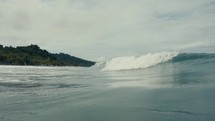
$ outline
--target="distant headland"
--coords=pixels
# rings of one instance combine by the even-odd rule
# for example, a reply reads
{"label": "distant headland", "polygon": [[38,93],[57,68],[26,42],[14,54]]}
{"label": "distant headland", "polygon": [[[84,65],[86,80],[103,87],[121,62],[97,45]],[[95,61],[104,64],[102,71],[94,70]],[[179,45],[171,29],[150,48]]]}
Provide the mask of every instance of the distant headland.
{"label": "distant headland", "polygon": [[37,45],[21,46],[15,47],[11,47],[0,45],[0,65],[24,65],[43,66],[74,66],[89,67],[94,65],[95,63],[96,62],[86,60],[76,57],[72,56],[68,54],[61,53],[57,54],[53,54],[47,51],[48,50],[39,49],[41,48]]}

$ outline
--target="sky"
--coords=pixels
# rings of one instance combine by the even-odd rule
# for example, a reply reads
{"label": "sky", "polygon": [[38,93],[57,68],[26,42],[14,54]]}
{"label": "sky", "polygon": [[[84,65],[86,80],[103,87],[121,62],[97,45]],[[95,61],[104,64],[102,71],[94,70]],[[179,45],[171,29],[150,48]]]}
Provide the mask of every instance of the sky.
{"label": "sky", "polygon": [[149,53],[164,51],[195,52],[215,52],[215,0],[0,0],[0,44],[7,46],[19,46],[33,44],[37,44],[42,48],[54,53],[62,52],[87,59],[96,60],[101,57],[105,57],[109,58],[119,56],[141,55]]}

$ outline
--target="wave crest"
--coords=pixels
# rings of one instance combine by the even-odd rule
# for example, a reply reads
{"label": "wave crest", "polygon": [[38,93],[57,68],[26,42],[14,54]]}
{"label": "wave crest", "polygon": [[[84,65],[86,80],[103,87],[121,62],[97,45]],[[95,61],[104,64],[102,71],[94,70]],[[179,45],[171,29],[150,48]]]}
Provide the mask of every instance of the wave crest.
{"label": "wave crest", "polygon": [[104,66],[103,71],[120,70],[125,70],[136,69],[145,68],[149,67],[154,66],[160,63],[166,62],[172,59],[178,55],[180,53],[176,52],[161,52],[157,53],[151,53],[141,56],[135,57],[137,56],[131,56],[117,57],[110,60],[105,63],[105,68]]}

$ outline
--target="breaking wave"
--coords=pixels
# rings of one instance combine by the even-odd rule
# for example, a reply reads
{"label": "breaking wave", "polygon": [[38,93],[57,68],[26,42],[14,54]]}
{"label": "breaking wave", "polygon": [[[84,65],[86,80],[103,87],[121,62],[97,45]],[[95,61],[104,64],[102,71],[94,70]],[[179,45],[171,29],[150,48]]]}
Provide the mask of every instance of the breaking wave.
{"label": "breaking wave", "polygon": [[167,62],[179,62],[191,60],[198,59],[206,59],[215,58],[215,54],[197,53],[188,53],[170,52],[161,52],[157,53],[149,53],[145,55],[139,56],[131,56],[117,57],[105,62],[104,65],[103,71],[121,70],[140,69],[146,68],[158,65],[159,64]]}

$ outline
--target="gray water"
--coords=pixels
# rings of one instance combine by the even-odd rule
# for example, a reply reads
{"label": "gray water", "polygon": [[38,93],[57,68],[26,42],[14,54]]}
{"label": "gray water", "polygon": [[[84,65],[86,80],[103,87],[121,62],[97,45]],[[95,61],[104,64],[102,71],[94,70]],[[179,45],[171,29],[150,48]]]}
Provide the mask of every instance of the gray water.
{"label": "gray water", "polygon": [[121,71],[101,71],[101,67],[82,68],[66,67],[47,67],[15,66],[0,66],[0,121],[215,121],[215,115],[215,63],[206,61],[199,63],[200,62],[173,63],[169,63],[145,69]]}

